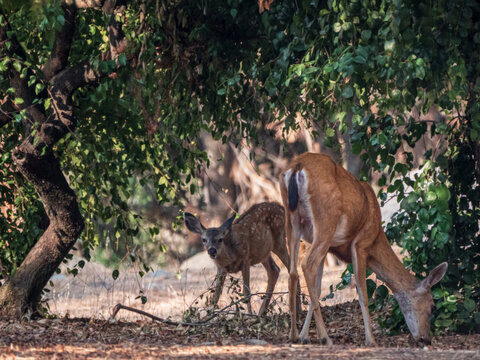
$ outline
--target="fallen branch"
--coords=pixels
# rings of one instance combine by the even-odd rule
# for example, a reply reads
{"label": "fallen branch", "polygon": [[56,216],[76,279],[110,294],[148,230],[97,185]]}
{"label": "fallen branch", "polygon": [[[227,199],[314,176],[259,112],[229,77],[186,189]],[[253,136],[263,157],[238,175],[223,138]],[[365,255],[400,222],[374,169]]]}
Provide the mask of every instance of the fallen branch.
{"label": "fallen branch", "polygon": [[[228,305],[216,312],[212,314],[197,322],[179,322],[161,318],[147,312],[131,307],[122,304],[118,304],[114,307],[112,312],[111,319],[114,319],[117,313],[122,309],[137,313],[144,316],[151,318],[151,319],[168,325],[181,326],[200,326],[204,325],[216,317],[223,313],[228,309],[240,303],[245,301],[253,296],[258,296],[267,295],[266,291],[261,293],[255,293],[248,296],[243,297],[239,300],[232,303]],[[289,292],[279,292],[277,293],[272,293],[272,295],[283,295]],[[249,314],[251,316],[257,316],[259,315]]]}

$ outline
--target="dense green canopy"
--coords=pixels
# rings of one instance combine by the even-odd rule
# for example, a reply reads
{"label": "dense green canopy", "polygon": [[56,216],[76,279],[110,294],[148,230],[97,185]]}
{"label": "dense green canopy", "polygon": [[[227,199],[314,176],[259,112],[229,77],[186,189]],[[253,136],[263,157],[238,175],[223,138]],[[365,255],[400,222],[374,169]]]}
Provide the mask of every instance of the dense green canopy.
{"label": "dense green canopy", "polygon": [[[267,122],[283,120],[286,130],[298,128],[299,114],[306,125],[324,129],[325,141],[335,148],[338,134],[345,134],[353,153],[360,154],[364,164],[361,177],[377,176],[381,201],[395,194],[401,202],[401,210],[387,228],[389,237],[408,250],[406,264],[420,276],[442,261],[449,261],[449,271],[441,286],[433,291],[437,305],[435,327],[441,329],[477,330],[480,324],[478,254],[480,112],[478,103],[480,64],[480,8],[476,1],[451,2],[447,1],[276,1],[263,13],[253,1],[240,0],[184,1],[13,1],[0,1],[0,93],[3,107],[0,116],[0,205],[6,206],[0,217],[1,279],[21,277],[20,264],[47,227],[53,216],[42,181],[35,182],[35,171],[24,162],[33,156],[34,164],[52,164],[60,176],[62,170],[69,182],[61,181],[63,192],[75,191],[82,220],[70,229],[71,242],[51,265],[37,287],[41,289],[81,232],[82,246],[93,249],[100,235],[94,225],[100,221],[113,227],[114,237],[135,237],[144,232],[153,237],[158,229],[141,229],[138,215],[126,204],[138,185],[152,185],[160,202],[179,201],[188,191],[195,192],[195,170],[208,159],[196,144],[199,130],[209,130],[217,140],[237,142],[244,137],[250,142],[262,141],[258,134]],[[428,138],[436,140],[419,155],[413,147]],[[433,108],[442,116],[432,119],[425,115]],[[77,205],[72,197],[63,208],[70,209]],[[409,171],[415,167],[421,168],[413,176]],[[400,317],[393,317],[390,325],[395,325]]]}

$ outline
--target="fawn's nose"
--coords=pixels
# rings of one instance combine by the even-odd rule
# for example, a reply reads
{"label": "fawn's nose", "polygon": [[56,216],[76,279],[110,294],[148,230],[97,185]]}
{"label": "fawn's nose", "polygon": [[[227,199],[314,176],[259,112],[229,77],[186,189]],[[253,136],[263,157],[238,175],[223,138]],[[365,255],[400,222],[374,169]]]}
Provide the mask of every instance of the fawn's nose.
{"label": "fawn's nose", "polygon": [[217,253],[217,252],[216,248],[210,247],[212,248],[209,248],[207,252],[208,252],[208,253],[211,258],[215,258]]}

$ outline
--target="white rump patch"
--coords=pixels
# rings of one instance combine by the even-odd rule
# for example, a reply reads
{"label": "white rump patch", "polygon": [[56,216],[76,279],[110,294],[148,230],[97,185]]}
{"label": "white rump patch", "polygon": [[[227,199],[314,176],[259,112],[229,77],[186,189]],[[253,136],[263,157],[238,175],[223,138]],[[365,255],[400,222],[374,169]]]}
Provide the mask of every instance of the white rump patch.
{"label": "white rump patch", "polygon": [[289,186],[289,183],[292,171],[293,170],[289,169],[285,172],[284,176],[284,180],[286,188],[287,190]]}
{"label": "white rump patch", "polygon": [[297,173],[297,181],[298,187],[299,199],[301,199],[305,201],[309,199],[309,196],[307,192],[308,185],[308,181],[306,172],[305,170],[301,170],[301,171]]}
{"label": "white rump patch", "polygon": [[308,192],[308,180],[306,170],[302,170],[296,173],[296,178],[299,198],[298,207],[293,216],[292,221],[294,236],[298,238],[301,238],[310,243],[313,241],[314,226],[313,215],[310,202],[310,196]]}

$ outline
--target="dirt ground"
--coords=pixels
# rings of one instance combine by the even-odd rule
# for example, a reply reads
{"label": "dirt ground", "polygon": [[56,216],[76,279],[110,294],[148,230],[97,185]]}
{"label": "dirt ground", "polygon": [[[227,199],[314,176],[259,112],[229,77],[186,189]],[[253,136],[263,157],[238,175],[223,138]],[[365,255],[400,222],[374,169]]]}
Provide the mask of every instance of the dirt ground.
{"label": "dirt ground", "polygon": [[[383,359],[480,359],[480,335],[447,335],[434,337],[432,347],[418,348],[411,344],[408,334],[389,336],[383,333],[374,320],[374,334],[379,347],[369,348],[364,346],[364,332],[360,309],[353,286],[336,293],[335,297],[322,303],[325,322],[335,346],[323,346],[316,341],[314,326],[310,331],[311,345],[289,344],[288,339],[288,321],[286,300],[287,282],[286,270],[282,269],[272,306],[273,310],[266,319],[246,316],[240,310],[230,321],[227,317],[210,325],[195,328],[169,325],[154,322],[140,315],[121,310],[114,320],[109,319],[113,308],[118,302],[173,320],[181,320],[185,311],[192,305],[198,310],[204,309],[204,297],[199,298],[211,284],[215,271],[204,258],[193,259],[189,270],[175,271],[158,271],[150,276],[140,277],[136,268],[123,272],[117,280],[113,281],[111,271],[97,264],[88,264],[77,277],[57,276],[53,278],[54,285],[47,296],[51,314],[59,315],[57,319],[46,319],[16,323],[0,322],[0,359],[227,359],[280,359],[284,358],[307,359],[313,358],[352,359],[368,358]],[[266,280],[263,268],[259,267],[252,270],[252,293],[264,291]],[[329,286],[339,282],[342,267],[328,269],[324,277],[323,294],[327,295]],[[230,291],[225,290],[219,307],[226,306],[235,295],[235,286],[231,286]],[[261,297],[253,297],[254,310],[260,307]],[[142,306],[139,295],[147,296],[148,302]]]}

